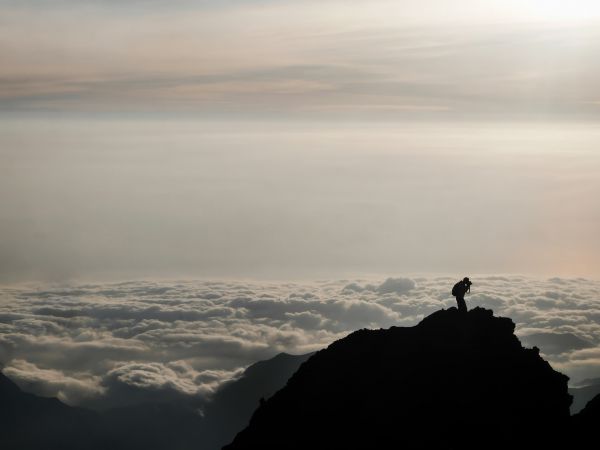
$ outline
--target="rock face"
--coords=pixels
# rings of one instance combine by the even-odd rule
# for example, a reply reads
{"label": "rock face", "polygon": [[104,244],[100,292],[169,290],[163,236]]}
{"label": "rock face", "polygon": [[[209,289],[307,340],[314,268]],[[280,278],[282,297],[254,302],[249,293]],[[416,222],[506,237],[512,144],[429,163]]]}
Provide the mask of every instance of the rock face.
{"label": "rock face", "polygon": [[357,331],[332,344],[303,363],[284,388],[261,405],[252,416],[249,426],[238,434],[226,450],[259,449],[399,449],[432,448],[446,449],[483,448],[551,448],[559,445],[570,423],[569,408],[571,401],[567,388],[567,377],[555,371],[540,357],[537,349],[524,349],[514,333],[514,324],[510,319],[494,317],[492,311],[477,308],[463,315],[453,308],[433,313],[415,327]]}
{"label": "rock face", "polygon": [[[571,448],[596,448],[598,440],[598,430],[600,426],[600,394],[599,394],[587,403],[584,409],[572,417],[572,429],[571,435],[575,445]],[[596,441],[596,445],[592,443]]]}
{"label": "rock face", "polygon": [[12,381],[0,373],[0,448],[10,450],[16,449],[79,450],[95,450],[107,445],[96,426],[99,417],[96,413],[82,409],[70,407],[53,398],[45,398],[22,392]]}
{"label": "rock face", "polygon": [[309,358],[312,354],[296,355],[281,353],[271,359],[255,363],[246,369],[242,377],[222,387],[215,395],[205,410],[205,417],[202,423],[202,439],[199,448],[203,450],[216,450],[232,440],[238,431],[246,425],[253,412],[259,404],[259,398],[270,396],[283,387],[287,381],[303,362]]}

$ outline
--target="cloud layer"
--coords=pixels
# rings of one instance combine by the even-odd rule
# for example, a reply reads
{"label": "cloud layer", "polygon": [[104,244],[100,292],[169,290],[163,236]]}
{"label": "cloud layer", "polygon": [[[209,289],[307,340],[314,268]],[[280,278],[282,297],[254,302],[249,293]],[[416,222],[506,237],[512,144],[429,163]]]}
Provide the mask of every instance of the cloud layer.
{"label": "cloud layer", "polygon": [[[222,383],[238,376],[243,367],[281,352],[304,353],[318,349],[356,329],[366,327],[411,326],[435,310],[452,306],[455,300],[449,294],[454,279],[444,277],[343,280],[308,283],[270,283],[215,281],[145,282],[28,288],[3,288],[0,299],[0,359],[6,373],[25,389],[45,395],[54,395],[69,403],[104,407],[135,403],[143,400],[193,399],[201,403]],[[489,277],[476,277],[472,293],[467,299],[469,306],[492,308],[497,314],[510,317],[517,323],[517,332],[525,344],[539,346],[555,367],[577,380],[600,376],[600,283],[582,279],[556,279],[544,280],[521,277]]]}

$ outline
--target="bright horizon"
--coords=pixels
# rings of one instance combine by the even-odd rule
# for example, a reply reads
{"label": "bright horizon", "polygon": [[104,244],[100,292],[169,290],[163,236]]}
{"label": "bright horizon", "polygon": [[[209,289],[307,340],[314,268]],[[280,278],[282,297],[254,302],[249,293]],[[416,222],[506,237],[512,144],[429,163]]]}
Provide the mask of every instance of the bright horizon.
{"label": "bright horizon", "polygon": [[240,122],[184,120],[37,120],[7,121],[2,124],[4,167],[1,196],[5,209],[1,227],[4,251],[0,260],[0,282],[103,280],[185,278],[318,279],[418,273],[493,274],[501,273],[596,278],[600,268],[600,210],[594,193],[600,193],[600,157],[595,149],[600,140],[600,130],[589,124],[539,124],[425,123],[385,124]]}

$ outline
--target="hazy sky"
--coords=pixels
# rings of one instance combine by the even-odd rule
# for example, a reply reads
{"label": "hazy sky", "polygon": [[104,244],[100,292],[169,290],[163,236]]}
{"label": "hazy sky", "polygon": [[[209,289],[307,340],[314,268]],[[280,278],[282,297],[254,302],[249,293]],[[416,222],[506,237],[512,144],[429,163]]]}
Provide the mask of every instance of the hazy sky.
{"label": "hazy sky", "polygon": [[512,119],[528,117],[597,118],[600,111],[599,81],[600,77],[600,4],[593,0],[552,0],[288,1],[197,1],[21,0],[0,2],[1,110],[13,112],[173,112],[200,113],[210,116],[232,114],[243,117],[272,116],[333,116],[369,118],[419,118],[433,116],[445,119],[502,117]]}
{"label": "hazy sky", "polygon": [[600,3],[595,1],[512,0],[328,1],[221,1],[0,0],[0,281],[189,276],[204,277],[316,278],[371,273],[527,273],[597,278],[600,268],[600,127]]}

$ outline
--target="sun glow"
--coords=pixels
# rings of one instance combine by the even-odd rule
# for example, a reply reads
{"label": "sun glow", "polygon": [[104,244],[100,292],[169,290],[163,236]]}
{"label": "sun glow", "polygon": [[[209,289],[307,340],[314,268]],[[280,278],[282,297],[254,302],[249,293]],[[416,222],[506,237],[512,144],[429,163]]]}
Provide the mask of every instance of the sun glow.
{"label": "sun glow", "polygon": [[595,0],[521,0],[519,1],[511,1],[511,6],[515,8],[515,12],[522,14],[527,18],[547,19],[557,21],[591,20],[600,18],[600,1]]}

